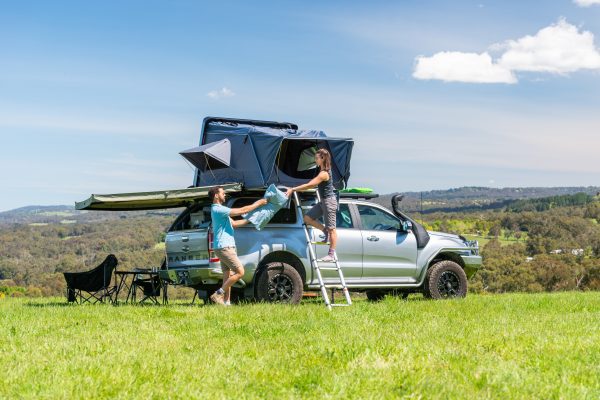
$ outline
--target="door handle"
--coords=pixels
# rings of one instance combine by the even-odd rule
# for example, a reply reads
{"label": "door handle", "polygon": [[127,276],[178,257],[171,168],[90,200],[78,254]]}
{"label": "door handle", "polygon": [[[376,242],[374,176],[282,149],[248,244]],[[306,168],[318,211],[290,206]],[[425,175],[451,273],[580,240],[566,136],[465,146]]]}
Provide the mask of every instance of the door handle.
{"label": "door handle", "polygon": [[372,241],[379,241],[379,238],[375,236],[371,236],[367,238],[367,240]]}
{"label": "door handle", "polygon": [[188,252],[189,250],[189,246],[185,245],[186,246],[182,246],[181,250],[184,252]]}
{"label": "door handle", "polygon": [[187,236],[182,236],[181,240],[184,242],[185,242],[189,241],[189,237]]}

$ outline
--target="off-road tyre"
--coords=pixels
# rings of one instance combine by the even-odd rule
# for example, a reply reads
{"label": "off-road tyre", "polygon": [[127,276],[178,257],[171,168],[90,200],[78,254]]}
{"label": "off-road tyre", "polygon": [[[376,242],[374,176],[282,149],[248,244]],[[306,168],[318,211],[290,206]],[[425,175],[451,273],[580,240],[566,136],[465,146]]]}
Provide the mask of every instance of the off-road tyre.
{"label": "off-road tyre", "polygon": [[424,296],[436,299],[443,299],[462,298],[466,296],[468,286],[466,274],[460,265],[455,262],[448,260],[444,260],[436,263],[428,269],[424,287]]}
{"label": "off-road tyre", "polygon": [[296,269],[287,263],[279,262],[273,262],[266,265],[259,273],[256,283],[256,294],[257,300],[261,301],[277,303],[298,304],[302,298],[303,292],[303,284],[301,276]]}

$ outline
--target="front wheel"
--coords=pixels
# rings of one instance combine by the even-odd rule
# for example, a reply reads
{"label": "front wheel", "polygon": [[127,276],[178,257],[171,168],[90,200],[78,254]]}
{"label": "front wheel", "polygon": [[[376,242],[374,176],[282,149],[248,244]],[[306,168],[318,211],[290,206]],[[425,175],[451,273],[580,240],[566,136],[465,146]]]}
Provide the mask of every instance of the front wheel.
{"label": "front wheel", "polygon": [[467,278],[463,269],[455,262],[448,260],[444,260],[436,263],[431,267],[427,274],[425,285],[425,297],[430,297],[434,299],[440,299],[461,298],[466,296],[467,290]]}
{"label": "front wheel", "polygon": [[294,304],[298,304],[302,298],[303,290],[303,285],[301,277],[297,270],[287,263],[279,262],[268,263],[257,278],[257,299],[262,301]]}

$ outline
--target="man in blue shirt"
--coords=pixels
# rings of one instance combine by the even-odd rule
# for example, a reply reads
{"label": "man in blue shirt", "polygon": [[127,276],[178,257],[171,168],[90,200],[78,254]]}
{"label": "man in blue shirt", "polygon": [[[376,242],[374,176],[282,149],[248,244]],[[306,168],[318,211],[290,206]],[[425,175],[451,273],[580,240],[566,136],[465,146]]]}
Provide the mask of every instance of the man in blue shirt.
{"label": "man in blue shirt", "polygon": [[208,194],[213,203],[211,209],[211,214],[213,234],[213,246],[216,256],[220,259],[221,267],[223,271],[223,286],[210,296],[211,300],[216,303],[222,305],[230,305],[230,300],[231,288],[244,274],[244,268],[237,255],[234,237],[234,228],[248,222],[246,220],[234,221],[230,217],[240,216],[254,210],[259,207],[267,204],[267,199],[261,199],[248,206],[233,209],[223,206],[226,200],[226,194],[222,187],[218,186],[210,189]]}

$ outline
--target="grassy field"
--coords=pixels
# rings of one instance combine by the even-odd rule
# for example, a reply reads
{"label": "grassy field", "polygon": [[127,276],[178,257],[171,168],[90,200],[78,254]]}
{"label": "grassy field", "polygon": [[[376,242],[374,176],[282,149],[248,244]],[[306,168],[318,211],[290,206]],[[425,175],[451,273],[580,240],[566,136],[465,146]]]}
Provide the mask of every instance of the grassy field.
{"label": "grassy field", "polygon": [[[494,238],[472,234],[464,234],[463,236],[468,240],[477,240],[479,244],[480,248],[481,248]],[[526,243],[526,241],[523,237],[519,240],[513,237],[507,239],[502,236],[500,236],[497,238],[501,245],[504,246],[517,243]]]}
{"label": "grassy field", "polygon": [[411,296],[406,302],[393,297],[376,304],[358,300],[352,308],[339,308],[330,313],[314,299],[297,306],[250,304],[226,308],[180,304],[165,306],[69,306],[61,299],[0,299],[0,354],[3,370],[0,376],[0,398],[141,398],[152,399],[175,398],[401,398],[418,399],[487,398],[600,399],[600,292],[534,295],[518,294],[487,296],[470,295],[466,300],[438,302]]}

